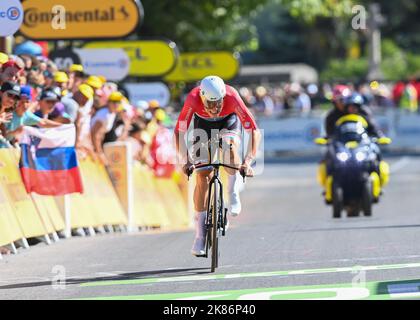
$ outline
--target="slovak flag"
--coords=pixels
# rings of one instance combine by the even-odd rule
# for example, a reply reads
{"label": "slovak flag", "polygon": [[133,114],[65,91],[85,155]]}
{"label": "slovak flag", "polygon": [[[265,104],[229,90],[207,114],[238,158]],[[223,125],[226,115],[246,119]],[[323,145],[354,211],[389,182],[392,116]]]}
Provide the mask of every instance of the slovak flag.
{"label": "slovak flag", "polygon": [[51,195],[55,196],[83,192],[83,186],[78,164],[75,148],[76,132],[74,124],[66,124],[59,127],[45,129],[25,126],[20,140],[21,150],[21,156],[19,166],[23,182],[28,193],[33,192],[43,195]]}

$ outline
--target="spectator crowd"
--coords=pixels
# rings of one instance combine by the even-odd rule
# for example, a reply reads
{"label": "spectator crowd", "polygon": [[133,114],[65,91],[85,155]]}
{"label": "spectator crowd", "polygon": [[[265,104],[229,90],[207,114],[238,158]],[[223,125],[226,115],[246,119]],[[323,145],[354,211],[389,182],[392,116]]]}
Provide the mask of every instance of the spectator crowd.
{"label": "spectator crowd", "polygon": [[[0,52],[0,148],[19,148],[19,142],[24,126],[33,126],[41,128],[50,128],[73,123],[76,129],[76,138],[75,145],[79,160],[89,156],[107,166],[109,162],[104,152],[103,145],[108,142],[126,141],[132,146],[133,158],[154,170],[156,176],[170,176],[175,168],[172,161],[163,162],[158,160],[174,157],[174,149],[170,148],[171,130],[172,121],[162,106],[155,100],[130,101],[124,93],[124,88],[100,75],[86,74],[82,65],[72,65],[66,70],[59,70],[52,61],[41,55],[37,56],[24,54],[20,55],[9,55]],[[8,248],[0,248],[0,253],[8,253]]]}
{"label": "spectator crowd", "polygon": [[401,81],[394,83],[387,82],[381,83],[374,81],[367,83],[351,84],[353,83],[327,83],[319,85],[314,83],[305,85],[297,83],[267,84],[265,85],[243,86],[238,88],[240,94],[246,103],[256,115],[264,116],[301,115],[306,115],[315,110],[331,109],[332,105],[331,102],[333,95],[333,88],[338,84],[345,84],[353,91],[360,93],[364,98],[366,105],[376,108],[397,108],[411,112],[420,112],[419,106],[420,102],[420,79],[413,80]]}
{"label": "spectator crowd", "polygon": [[103,151],[103,144],[108,142],[121,141],[127,141],[131,144],[134,151],[134,158],[149,166],[154,167],[152,144],[156,144],[156,134],[164,132],[164,128],[171,125],[171,119],[156,100],[146,101],[130,101],[124,94],[124,89],[100,75],[89,75],[85,73],[82,65],[72,65],[66,70],[59,70],[51,60],[42,56],[20,55],[7,55],[0,52],[0,148],[19,148],[19,139],[23,126],[34,126],[42,128],[54,127],[71,123],[75,124],[77,137],[75,145],[80,157],[89,155],[107,165],[108,161]]}

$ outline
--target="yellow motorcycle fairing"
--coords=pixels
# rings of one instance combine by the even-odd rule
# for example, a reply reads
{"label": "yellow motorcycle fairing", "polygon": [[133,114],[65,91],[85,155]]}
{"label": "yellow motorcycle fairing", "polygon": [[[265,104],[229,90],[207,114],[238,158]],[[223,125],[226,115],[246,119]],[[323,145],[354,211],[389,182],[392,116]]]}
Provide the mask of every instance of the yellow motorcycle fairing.
{"label": "yellow motorcycle fairing", "polygon": [[366,128],[368,127],[368,123],[366,120],[366,119],[359,115],[354,114],[351,114],[340,117],[336,122],[335,125],[338,126],[346,122],[360,122],[364,128]]}
{"label": "yellow motorcycle fairing", "polygon": [[332,176],[328,176],[326,181],[325,192],[325,200],[328,202],[332,202],[332,192],[333,178]]}
{"label": "yellow motorcycle fairing", "polygon": [[360,144],[356,141],[350,141],[346,143],[345,146],[346,148],[350,149],[354,149],[358,147],[359,145]]}
{"label": "yellow motorcycle fairing", "polygon": [[327,179],[327,167],[325,161],[324,161],[319,164],[317,174],[317,180],[321,187],[325,188]]}
{"label": "yellow motorcycle fairing", "polygon": [[377,172],[372,172],[370,175],[370,176],[372,183],[372,194],[375,199],[378,199],[380,195],[381,191],[381,183],[379,175],[378,176]]}
{"label": "yellow motorcycle fairing", "polygon": [[381,186],[385,186],[389,183],[390,173],[390,168],[388,163],[384,161],[381,161],[379,165],[380,178]]}

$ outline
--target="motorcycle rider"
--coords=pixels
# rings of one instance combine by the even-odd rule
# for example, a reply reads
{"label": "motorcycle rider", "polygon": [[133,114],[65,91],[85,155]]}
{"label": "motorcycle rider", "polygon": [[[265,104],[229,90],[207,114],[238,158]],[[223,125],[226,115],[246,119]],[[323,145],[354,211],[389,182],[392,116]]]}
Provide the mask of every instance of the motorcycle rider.
{"label": "motorcycle rider", "polygon": [[[386,139],[384,134],[373,118],[372,112],[369,107],[363,104],[364,100],[360,94],[356,92],[352,93],[349,87],[343,85],[339,85],[334,88],[333,95],[333,99],[334,109],[329,112],[325,120],[325,132],[327,138],[331,138],[334,133],[337,120],[348,114],[356,114],[362,116],[369,125],[366,129],[369,136],[379,138],[377,139],[384,138]],[[387,184],[389,179],[389,166],[386,162],[381,160],[381,156],[380,149],[377,147],[376,153],[380,162],[379,164],[378,173],[381,179],[381,183],[383,186]],[[326,159],[324,158],[320,163],[318,170],[318,183],[326,190],[327,188],[327,180],[328,172]],[[325,191],[322,192],[325,196]]]}
{"label": "motorcycle rider", "polygon": [[[369,107],[368,107],[363,104],[364,100],[362,96],[358,93],[352,93],[351,95],[345,98],[343,102],[344,106],[344,113],[339,117],[349,114],[356,114],[361,116],[367,121],[368,125],[367,129],[366,129],[369,136],[378,138],[385,137],[384,133],[382,131],[374,120],[372,113]],[[334,124],[335,127],[335,121]]]}
{"label": "motorcycle rider", "polygon": [[325,129],[327,138],[331,137],[334,131],[336,122],[337,120],[348,113],[347,107],[353,103],[358,108],[357,113],[364,118],[369,124],[369,134],[378,137],[383,137],[384,135],[376,123],[373,118],[372,112],[369,107],[363,104],[363,98],[360,94],[356,93],[352,93],[349,87],[344,85],[337,85],[333,91],[333,103],[334,107],[327,115],[325,121]]}
{"label": "motorcycle rider", "polygon": [[[332,97],[332,101],[333,107],[327,114],[324,125],[326,138],[328,139],[333,135],[336,121],[345,114],[345,110],[344,99],[351,95],[351,89],[346,85],[337,85],[333,88]],[[317,178],[320,185],[325,189],[326,189],[327,172],[326,157],[319,163]],[[322,192],[325,194],[325,191]]]}

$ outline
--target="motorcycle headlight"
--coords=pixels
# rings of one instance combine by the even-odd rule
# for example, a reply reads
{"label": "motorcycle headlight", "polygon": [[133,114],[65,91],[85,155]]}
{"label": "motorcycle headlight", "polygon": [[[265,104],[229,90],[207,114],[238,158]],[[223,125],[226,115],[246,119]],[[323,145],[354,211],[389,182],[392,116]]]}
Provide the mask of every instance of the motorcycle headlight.
{"label": "motorcycle headlight", "polygon": [[338,152],[336,156],[337,158],[337,159],[343,162],[347,161],[349,158],[349,157],[348,153],[344,152],[339,152],[339,154]]}
{"label": "motorcycle headlight", "polygon": [[360,151],[358,152],[357,152],[355,156],[356,160],[360,162],[365,160],[367,156],[366,157],[366,153]]}

